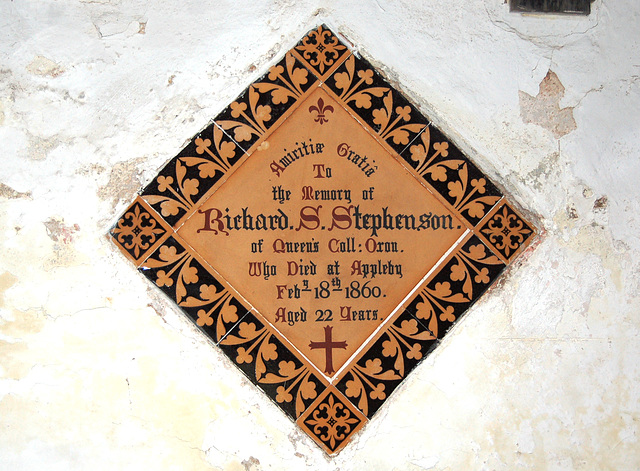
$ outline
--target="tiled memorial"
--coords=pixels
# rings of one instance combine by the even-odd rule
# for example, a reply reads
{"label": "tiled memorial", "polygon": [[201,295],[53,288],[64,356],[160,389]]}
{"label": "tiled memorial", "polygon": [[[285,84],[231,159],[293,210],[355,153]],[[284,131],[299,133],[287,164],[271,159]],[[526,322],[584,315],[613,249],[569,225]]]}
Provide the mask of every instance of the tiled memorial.
{"label": "tiled memorial", "polygon": [[122,215],[110,231],[114,242],[146,278],[164,292],[239,369],[328,454],[338,453],[371,418],[400,383],[533,239],[534,229],[488,178],[430,120],[324,25],[313,30],[234,101],[165,166]]}

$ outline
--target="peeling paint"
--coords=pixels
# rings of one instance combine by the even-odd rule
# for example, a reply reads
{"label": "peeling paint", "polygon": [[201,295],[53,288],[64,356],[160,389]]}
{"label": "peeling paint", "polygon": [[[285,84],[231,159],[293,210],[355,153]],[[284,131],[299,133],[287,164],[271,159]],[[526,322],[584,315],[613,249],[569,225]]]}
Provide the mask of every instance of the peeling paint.
{"label": "peeling paint", "polygon": [[29,150],[28,154],[30,159],[35,160],[43,160],[47,158],[50,152],[51,152],[58,147],[60,143],[57,138],[42,138],[38,136],[33,135],[29,135]]}
{"label": "peeling paint", "polygon": [[31,74],[42,76],[55,78],[61,75],[65,72],[64,68],[52,60],[45,57],[39,55],[35,57],[27,67],[27,69]]}
{"label": "peeling paint", "polygon": [[593,207],[594,211],[602,211],[606,210],[608,202],[608,198],[606,196],[602,196],[595,201]]}
{"label": "peeling paint", "polygon": [[241,463],[245,470],[246,471],[257,471],[261,469],[260,466],[260,461],[256,458],[252,456],[247,459],[248,460],[243,460]]}
{"label": "peeling paint", "polygon": [[558,139],[568,134],[576,129],[576,124],[573,114],[573,107],[560,108],[559,104],[565,93],[565,89],[555,73],[550,70],[540,84],[538,94],[535,98],[525,92],[519,91],[520,105],[520,110],[523,121],[528,124],[530,123],[538,125],[552,132],[554,136]]}
{"label": "peeling paint", "polygon": [[70,244],[73,240],[73,234],[81,229],[78,224],[68,225],[64,224],[64,219],[53,217],[44,222],[48,237],[55,242],[62,242],[65,244]]}
{"label": "peeling paint", "polygon": [[140,188],[141,183],[140,178],[140,173],[139,166],[147,160],[143,158],[140,158],[118,163],[112,167],[107,184],[98,189],[97,194],[101,199],[110,200],[114,206],[121,200],[130,200],[132,195],[136,193]]}
{"label": "peeling paint", "polygon": [[20,192],[15,190],[9,186],[3,183],[0,183],[0,198],[13,199],[24,199],[22,198],[31,199],[31,192]]}

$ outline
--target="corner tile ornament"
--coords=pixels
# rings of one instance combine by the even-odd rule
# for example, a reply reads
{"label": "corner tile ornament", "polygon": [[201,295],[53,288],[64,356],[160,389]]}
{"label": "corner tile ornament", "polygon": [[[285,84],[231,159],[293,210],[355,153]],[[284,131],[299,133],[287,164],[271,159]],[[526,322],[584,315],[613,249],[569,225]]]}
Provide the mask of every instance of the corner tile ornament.
{"label": "corner tile ornament", "polygon": [[438,344],[447,332],[535,237],[535,230],[497,188],[442,132],[368,63],[354,53],[324,24],[313,30],[242,93],[160,171],[113,226],[109,234],[122,253],[186,315],[227,357],[329,455],[340,452],[372,417],[404,379]]}

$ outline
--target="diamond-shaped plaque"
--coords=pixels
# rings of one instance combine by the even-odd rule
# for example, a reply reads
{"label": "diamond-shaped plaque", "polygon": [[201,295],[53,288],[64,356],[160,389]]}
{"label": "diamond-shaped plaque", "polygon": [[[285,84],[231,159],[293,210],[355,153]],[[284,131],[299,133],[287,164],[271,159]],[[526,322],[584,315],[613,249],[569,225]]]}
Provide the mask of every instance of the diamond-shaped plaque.
{"label": "diamond-shaped plaque", "polygon": [[260,388],[328,454],[338,453],[366,423],[400,383],[534,237],[534,229],[466,156],[368,63],[354,54],[324,25],[313,30],[234,101],[162,169],[112,228],[111,235],[124,254],[158,287]]}

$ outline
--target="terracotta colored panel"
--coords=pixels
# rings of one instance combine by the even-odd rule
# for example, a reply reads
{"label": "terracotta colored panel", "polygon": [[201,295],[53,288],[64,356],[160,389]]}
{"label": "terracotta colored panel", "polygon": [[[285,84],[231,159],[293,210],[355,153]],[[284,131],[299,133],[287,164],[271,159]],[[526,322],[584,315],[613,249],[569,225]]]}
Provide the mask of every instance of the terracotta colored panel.
{"label": "terracotta colored panel", "polygon": [[238,368],[329,455],[343,449],[415,367],[438,345],[443,337],[535,237],[535,229],[473,162],[370,64],[357,56],[324,25],[311,31],[224,110],[159,172],[110,230],[110,236],[121,252],[189,318]]}
{"label": "terracotta colored panel", "polygon": [[237,288],[251,305],[323,373],[332,377],[363,343],[384,321],[464,232],[465,228],[459,219],[448,210],[372,137],[349,113],[321,89],[317,89],[265,143],[264,149],[255,152],[183,225],[178,233],[233,286]]}

